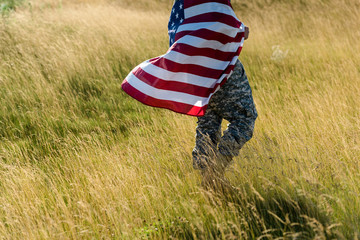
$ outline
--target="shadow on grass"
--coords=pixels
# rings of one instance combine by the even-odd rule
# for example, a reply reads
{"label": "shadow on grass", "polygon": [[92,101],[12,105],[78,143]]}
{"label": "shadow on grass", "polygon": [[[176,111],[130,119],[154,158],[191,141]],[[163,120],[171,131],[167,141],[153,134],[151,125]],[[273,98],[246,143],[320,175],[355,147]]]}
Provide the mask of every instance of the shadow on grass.
{"label": "shadow on grass", "polygon": [[250,194],[245,197],[241,197],[241,193],[236,194],[232,194],[225,196],[225,200],[233,204],[233,209],[238,211],[246,220],[244,227],[247,239],[272,239],[276,238],[295,239],[312,239],[316,238],[325,239],[333,239],[337,238],[335,233],[331,228],[332,225],[330,219],[325,212],[321,211],[313,201],[302,196],[296,195],[289,195],[285,193],[276,191],[270,191],[262,194],[258,193],[254,194]]}
{"label": "shadow on grass", "polygon": [[292,194],[292,195],[274,190],[268,191],[261,194],[249,188],[247,189],[233,189],[229,191],[218,193],[211,192],[208,196],[214,207],[219,214],[228,215],[223,218],[223,222],[219,222],[212,214],[206,215],[200,229],[198,223],[191,222],[191,219],[177,218],[167,222],[159,221],[143,228],[141,234],[143,238],[156,239],[261,239],[339,239],[339,236],[332,224],[329,217],[322,211],[318,207],[313,201],[302,196]]}

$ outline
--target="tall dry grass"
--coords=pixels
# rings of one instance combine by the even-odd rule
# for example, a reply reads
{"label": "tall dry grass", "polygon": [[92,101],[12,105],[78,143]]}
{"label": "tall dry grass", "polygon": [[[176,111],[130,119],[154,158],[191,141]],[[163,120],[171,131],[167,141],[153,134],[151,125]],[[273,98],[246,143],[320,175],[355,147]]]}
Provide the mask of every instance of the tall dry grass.
{"label": "tall dry grass", "polygon": [[242,150],[227,174],[235,190],[230,194],[223,195],[203,190],[200,186],[200,177],[191,167],[190,153],[194,143],[194,129],[197,123],[194,118],[144,106],[125,95],[120,88],[121,81],[132,68],[143,60],[162,54],[167,50],[166,24],[171,1],[108,1],[94,0],[72,1],[34,1],[1,19],[0,40],[0,237],[6,239],[130,239],[138,238],[237,239],[358,239],[360,226],[360,177],[359,173],[360,139],[360,83],[359,4],[355,1],[336,0],[322,1],[232,1],[238,15],[251,30],[251,37],[245,44],[241,57],[247,71],[259,114],[254,137]]}

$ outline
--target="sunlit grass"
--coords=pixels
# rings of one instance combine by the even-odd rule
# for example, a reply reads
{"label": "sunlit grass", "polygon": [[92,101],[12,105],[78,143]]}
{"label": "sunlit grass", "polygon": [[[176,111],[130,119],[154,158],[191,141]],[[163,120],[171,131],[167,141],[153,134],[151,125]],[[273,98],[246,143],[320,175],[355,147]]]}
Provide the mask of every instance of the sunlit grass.
{"label": "sunlit grass", "polygon": [[145,238],[166,239],[172,238],[203,239],[258,239],[294,238],[303,239],[358,239],[360,226],[360,165],[360,83],[359,4],[355,1],[299,1],[254,1],[245,4],[241,1],[232,1],[238,15],[251,30],[250,38],[245,44],[240,58],[246,68],[259,114],[253,139],[243,148],[226,175],[236,189],[231,193],[223,195],[203,190],[200,186],[200,176],[192,169],[191,152],[194,142],[195,118],[141,105],[122,92],[120,85],[122,80],[133,67],[144,60],[165,53],[168,44],[166,30],[170,1],[103,1],[99,0],[49,1],[30,1],[1,19],[0,30],[0,236],[6,239],[123,239]]}

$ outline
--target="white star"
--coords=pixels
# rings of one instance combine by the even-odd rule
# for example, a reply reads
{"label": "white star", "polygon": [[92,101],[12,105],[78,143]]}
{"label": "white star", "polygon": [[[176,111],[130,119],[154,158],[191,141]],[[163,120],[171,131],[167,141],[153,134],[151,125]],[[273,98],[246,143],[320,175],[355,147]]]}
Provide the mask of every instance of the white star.
{"label": "white star", "polygon": [[179,14],[177,12],[176,17],[177,20],[179,18]]}
{"label": "white star", "polygon": [[174,14],[175,10],[175,9],[173,9],[172,11]]}
{"label": "white star", "polygon": [[183,7],[182,3],[181,5],[180,3],[179,8],[182,9]]}
{"label": "white star", "polygon": [[171,26],[174,26],[176,24],[173,22],[172,21]]}
{"label": "white star", "polygon": [[180,23],[182,23],[184,21],[181,17]]}

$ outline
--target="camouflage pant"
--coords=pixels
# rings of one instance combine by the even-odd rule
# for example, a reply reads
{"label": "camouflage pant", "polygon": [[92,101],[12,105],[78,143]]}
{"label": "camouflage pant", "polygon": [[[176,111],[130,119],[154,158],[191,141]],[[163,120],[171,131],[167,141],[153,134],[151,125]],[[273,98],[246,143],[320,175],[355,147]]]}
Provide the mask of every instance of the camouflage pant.
{"label": "camouflage pant", "polygon": [[[250,140],[253,134],[254,124],[257,117],[257,112],[253,101],[251,89],[243,66],[240,61],[237,61],[232,75],[227,81],[212,97],[209,103],[208,107],[204,116],[198,118],[198,125],[196,129],[196,145],[192,153],[193,157],[193,165],[195,169],[204,169],[209,158],[215,157],[219,153],[226,156],[238,156],[239,151],[246,142]],[[221,137],[221,124],[223,119],[229,121],[228,127]]]}

